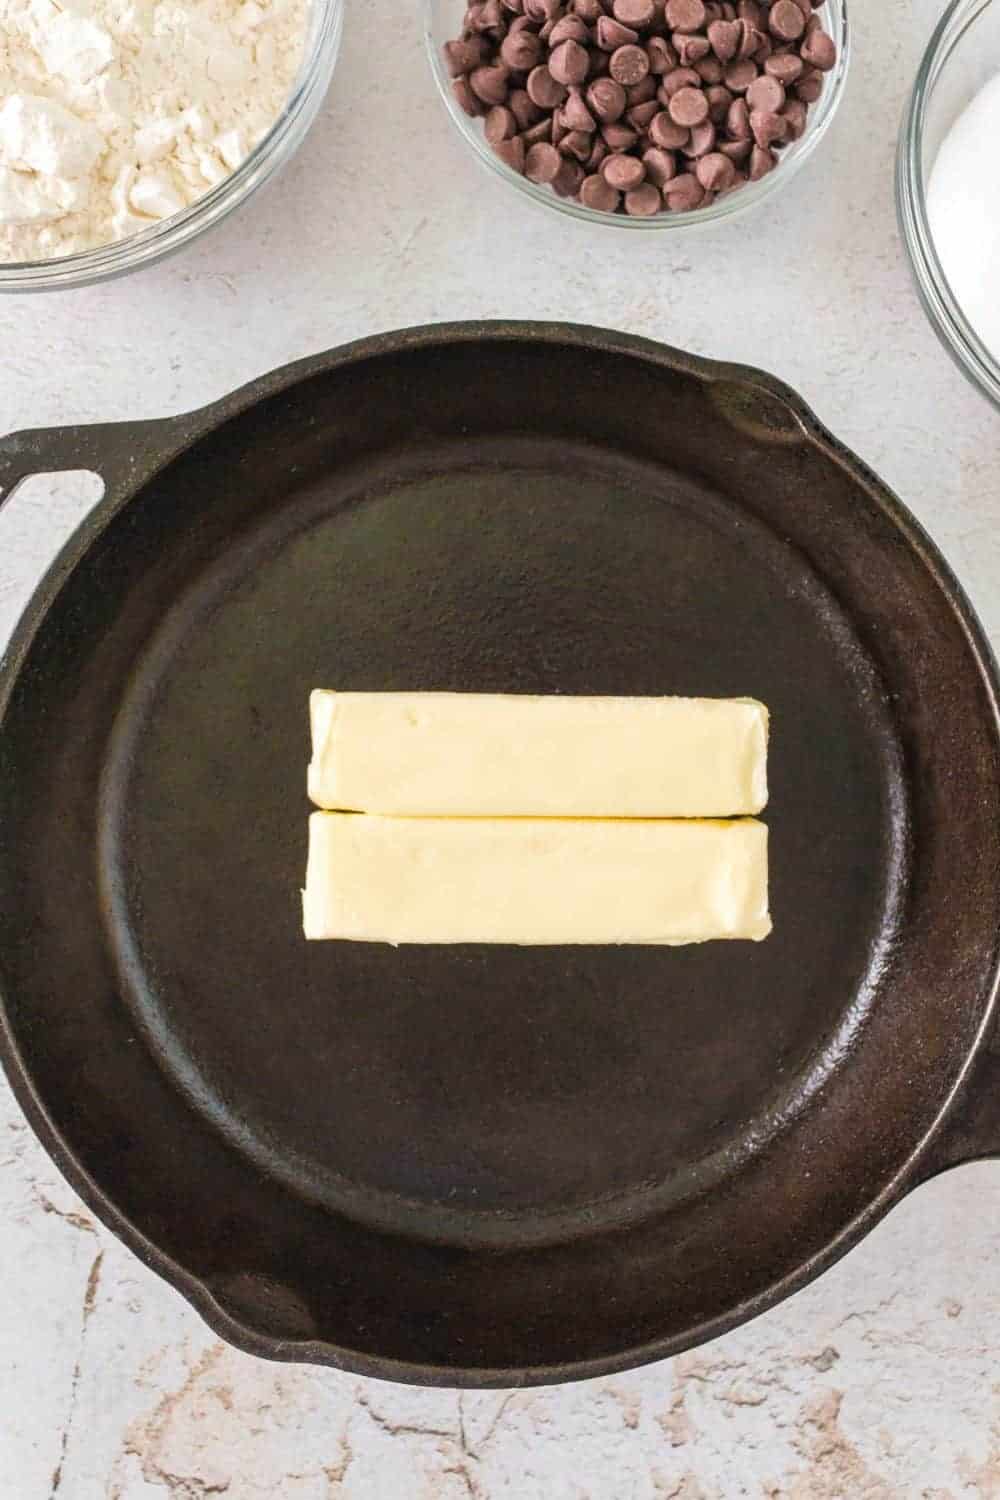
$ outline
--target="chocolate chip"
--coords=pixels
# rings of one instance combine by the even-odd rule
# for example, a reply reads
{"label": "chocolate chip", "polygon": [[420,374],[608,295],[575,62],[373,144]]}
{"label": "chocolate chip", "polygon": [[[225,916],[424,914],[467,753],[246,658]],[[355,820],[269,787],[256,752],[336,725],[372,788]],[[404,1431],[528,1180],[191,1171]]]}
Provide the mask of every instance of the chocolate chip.
{"label": "chocolate chip", "polygon": [[670,209],[681,212],[690,211],[702,205],[705,197],[705,192],[694,173],[683,173],[673,178],[663,190],[663,195]]}
{"label": "chocolate chip", "polygon": [[708,40],[719,61],[726,63],[734,59],[739,51],[742,35],[742,27],[738,21],[724,21],[720,20],[712,23],[708,30]]}
{"label": "chocolate chip", "polygon": [[591,25],[597,22],[604,13],[602,0],[573,0],[572,11],[586,23]]}
{"label": "chocolate chip", "polygon": [[756,181],[772,172],[777,164],[777,159],[773,152],[755,145],[751,154],[749,175],[751,181]]}
{"label": "chocolate chip", "polygon": [[659,213],[662,207],[662,201],[660,191],[653,183],[647,181],[625,193],[625,210],[628,215],[638,217],[650,217]]}
{"label": "chocolate chip", "polygon": [[753,58],[759,47],[763,38],[763,33],[748,21],[737,22],[741,29],[741,37],[737,55],[738,59],[746,59]]}
{"label": "chocolate chip", "polygon": [[719,150],[735,162],[741,162],[746,160],[750,157],[753,146],[752,136],[745,139],[730,140],[719,143]]}
{"label": "chocolate chip", "polygon": [[722,84],[724,73],[723,64],[711,54],[695,64],[694,69],[703,83],[712,86],[717,86]]}
{"label": "chocolate chip", "polygon": [[661,189],[676,175],[676,159],[671,152],[654,146],[645,151],[642,158],[645,166],[648,180]]}
{"label": "chocolate chip", "polygon": [[674,95],[682,89],[690,87],[696,89],[700,87],[701,81],[697,73],[691,69],[679,68],[664,76],[660,85],[660,96],[668,104]]}
{"label": "chocolate chip", "polygon": [[831,70],[835,65],[837,58],[837,49],[833,39],[821,29],[816,29],[806,36],[801,49],[802,60],[813,68],[825,72]]}
{"label": "chocolate chip", "polygon": [[525,148],[523,140],[518,135],[510,139],[501,141],[495,144],[493,148],[497,157],[513,170],[523,175],[525,166]]}
{"label": "chocolate chip", "polygon": [[674,44],[680,65],[687,67],[693,67],[707,56],[711,49],[707,37],[695,35],[679,35],[674,38]]}
{"label": "chocolate chip", "polygon": [[684,149],[687,156],[691,159],[698,159],[710,153],[715,149],[717,142],[717,133],[716,128],[709,120],[691,129],[689,142]]}
{"label": "chocolate chip", "polygon": [[522,89],[512,90],[508,98],[507,104],[514,115],[520,130],[525,130],[539,121],[544,116],[544,112],[534,104],[526,90]]}
{"label": "chocolate chip", "polygon": [[806,22],[801,10],[794,0],[776,0],[769,12],[768,22],[771,33],[781,41],[795,41],[804,34]]}
{"label": "chocolate chip", "polygon": [[553,49],[565,42],[571,40],[583,46],[587,45],[590,40],[590,33],[588,27],[578,16],[567,15],[556,23],[548,38],[549,46]]}
{"label": "chocolate chip", "polygon": [[801,76],[804,70],[804,65],[800,56],[793,53],[778,53],[767,59],[764,65],[766,74],[776,79],[786,88],[797,81]]}
{"label": "chocolate chip", "polygon": [[799,100],[808,104],[816,102],[821,96],[823,89],[823,74],[816,71],[807,71],[794,87],[795,93]]}
{"label": "chocolate chip", "polygon": [[490,106],[505,103],[508,92],[508,72],[504,66],[497,64],[476,67],[469,75],[469,84],[473,92],[482,103]]}
{"label": "chocolate chip", "polygon": [[722,126],[726,122],[730,106],[733,101],[733,95],[722,84],[706,88],[706,96],[709,106],[709,118],[716,126]]}
{"label": "chocolate chip", "polygon": [[562,108],[564,122],[569,130],[591,133],[596,129],[596,120],[588,108],[581,92],[577,89],[571,89],[568,97]]}
{"label": "chocolate chip", "polygon": [[757,77],[749,87],[745,95],[749,109],[766,112],[777,113],[783,109],[786,99],[784,87],[778,80],[766,74]]}
{"label": "chocolate chip", "polygon": [[563,160],[556,148],[548,143],[540,142],[530,146],[526,154],[525,175],[532,181],[539,184],[551,184],[559,172]]}
{"label": "chocolate chip", "polygon": [[461,77],[453,80],[452,87],[453,94],[458,104],[467,115],[474,117],[484,115],[485,107],[473,92],[466,77]]}
{"label": "chocolate chip", "polygon": [[587,207],[600,212],[614,213],[619,206],[621,199],[619,192],[612,187],[599,172],[585,178],[580,189],[580,200]]}
{"label": "chocolate chip", "polygon": [[620,153],[628,150],[638,142],[639,136],[636,130],[620,122],[615,122],[602,126],[601,133],[606,144],[612,151]]}
{"label": "chocolate chip", "polygon": [[551,184],[555,193],[562,197],[573,198],[577,196],[584,180],[585,174],[584,169],[577,160],[564,159],[557,175]]}
{"label": "chocolate chip", "polygon": [[612,79],[626,87],[637,84],[649,74],[649,61],[646,51],[637,45],[629,44],[619,48],[611,55],[610,72]]}
{"label": "chocolate chip", "polygon": [[560,153],[565,156],[572,156],[582,163],[588,161],[592,148],[592,137],[585,132],[573,131],[567,133],[559,144]]}
{"label": "chocolate chip", "polygon": [[567,88],[554,78],[546,65],[542,64],[533,69],[529,74],[526,86],[530,98],[540,109],[551,110],[562,104],[567,96]]}
{"label": "chocolate chip", "polygon": [[629,28],[640,29],[650,26],[654,21],[656,10],[652,0],[613,0],[613,14],[615,19]]}
{"label": "chocolate chip", "polygon": [[609,16],[602,16],[596,25],[595,34],[598,47],[603,50],[610,53],[625,45],[636,44],[639,38],[638,33],[634,30],[619,23]]}
{"label": "chocolate chip", "polygon": [[689,138],[689,132],[687,128],[676,124],[665,109],[655,116],[650,123],[648,130],[649,138],[655,146],[667,150],[676,150],[686,145]]}
{"label": "chocolate chip", "polygon": [[596,139],[588,161],[586,165],[588,172],[592,173],[596,172],[600,165],[609,153],[609,149],[602,138]]}
{"label": "chocolate chip", "polygon": [[706,17],[705,6],[702,0],[667,0],[665,11],[666,22],[672,31],[690,33],[698,31],[705,25]]}
{"label": "chocolate chip", "polygon": [[792,141],[800,139],[805,132],[807,120],[807,106],[797,98],[787,102],[782,112],[787,126],[787,138]]}
{"label": "chocolate chip", "polygon": [[543,51],[543,44],[537,34],[527,30],[509,33],[501,45],[500,55],[503,62],[510,70],[527,72],[539,64]]}
{"label": "chocolate chip", "polygon": [[449,42],[444,46],[444,53],[448,70],[452,77],[463,76],[482,63],[489,54],[489,44],[483,37],[475,36],[467,39]]}
{"label": "chocolate chip", "polygon": [[664,38],[654,36],[647,41],[646,49],[652,75],[661,76],[675,69],[678,65],[678,60],[675,52]]}
{"label": "chocolate chip", "polygon": [[758,75],[758,70],[754,62],[750,60],[742,60],[731,63],[727,68],[724,75],[724,83],[733,93],[745,94]]}
{"label": "chocolate chip", "polygon": [[646,130],[654,117],[662,111],[658,100],[654,100],[640,104],[629,109],[626,116],[629,123],[639,135]]}
{"label": "chocolate chip", "polygon": [[748,109],[745,99],[738,98],[733,100],[727,115],[726,126],[728,134],[735,140],[750,140],[752,136]]}
{"label": "chocolate chip", "polygon": [[709,108],[708,100],[702,90],[691,87],[684,87],[672,96],[668,107],[671,119],[678,125],[690,128],[707,120]]}
{"label": "chocolate chip", "polygon": [[779,114],[767,111],[753,110],[750,115],[751,131],[758,147],[767,148],[785,139],[787,128],[786,121]]}
{"label": "chocolate chip", "polygon": [[638,186],[645,179],[646,171],[644,163],[637,158],[620,153],[615,153],[608,156],[601,165],[600,171],[608,184],[620,192],[630,191]]}
{"label": "chocolate chip", "polygon": [[657,79],[650,73],[638,83],[626,89],[627,100],[629,107],[655,100],[657,96]]}
{"label": "chocolate chip", "polygon": [[736,177],[736,169],[732,161],[724,154],[717,152],[711,152],[698,161],[695,171],[698,181],[704,189],[715,192],[724,192],[733,185]]}
{"label": "chocolate chip", "polygon": [[603,123],[612,123],[624,114],[627,102],[624,87],[609,78],[596,80],[589,87],[586,97],[589,106],[597,120]]}
{"label": "chocolate chip", "polygon": [[551,141],[553,135],[554,123],[554,117],[550,115],[522,133],[522,138],[527,148],[539,142]]}
{"label": "chocolate chip", "polygon": [[470,7],[466,14],[466,22],[469,29],[481,33],[496,31],[503,27],[504,23],[502,7],[499,0],[484,0],[484,3]]}
{"label": "chocolate chip", "polygon": [[589,53],[578,42],[567,40],[555,48],[550,55],[548,63],[549,71],[557,82],[568,86],[582,84],[589,74]]}
{"label": "chocolate chip", "polygon": [[485,117],[484,132],[487,141],[494,146],[505,140],[512,138],[519,132],[516,118],[511,109],[505,106],[494,106]]}

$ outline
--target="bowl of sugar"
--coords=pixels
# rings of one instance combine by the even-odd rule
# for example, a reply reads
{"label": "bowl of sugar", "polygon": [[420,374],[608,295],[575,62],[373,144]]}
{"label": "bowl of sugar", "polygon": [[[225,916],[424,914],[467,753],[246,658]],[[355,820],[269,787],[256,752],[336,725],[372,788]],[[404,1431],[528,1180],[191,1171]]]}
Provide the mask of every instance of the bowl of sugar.
{"label": "bowl of sugar", "polygon": [[927,47],[908,106],[900,142],[897,166],[897,201],[901,226],[922,304],[942,343],[974,385],[1000,407],[1000,193],[997,189],[997,142],[1000,137],[1000,4],[990,0],[951,0]]}
{"label": "bowl of sugar", "polygon": [[179,0],[168,6],[121,5],[120,0],[92,0],[86,8],[57,6],[56,0],[9,0],[0,50],[0,292],[65,288],[118,277],[180,249],[239,206],[290,158],[306,135],[327,91],[338,56],[345,0]]}

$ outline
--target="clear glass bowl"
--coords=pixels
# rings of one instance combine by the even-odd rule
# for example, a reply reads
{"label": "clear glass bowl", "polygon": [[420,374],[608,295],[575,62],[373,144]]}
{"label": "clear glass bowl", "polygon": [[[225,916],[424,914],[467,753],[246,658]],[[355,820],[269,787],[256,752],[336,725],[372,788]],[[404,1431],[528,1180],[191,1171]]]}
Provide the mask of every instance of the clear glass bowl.
{"label": "clear glass bowl", "polygon": [[308,131],[327,92],[339,53],[345,0],[312,0],[310,30],[300,71],[283,111],[267,134],[237,170],[185,210],[118,242],[57,259],[37,262],[0,262],[0,292],[65,289],[116,278],[178,251],[238,207],[294,155]]}
{"label": "clear glass bowl", "polygon": [[720,198],[706,208],[683,212],[664,212],[647,218],[607,214],[588,208],[574,200],[559,197],[548,187],[536,185],[504,164],[494,153],[483,136],[482,121],[467,117],[455,100],[443,55],[444,44],[460,35],[466,0],[423,0],[426,44],[435,80],[453,123],[485,167],[538,204],[585,223],[638,232],[676,231],[717,223],[743,213],[775,195],[809,159],[830,126],[842,98],[850,60],[851,39],[846,0],[828,0],[817,10],[838,48],[838,62],[828,75],[821,98],[809,109],[807,127],[801,139],[783,151],[780,167],[769,175]]}
{"label": "clear glass bowl", "polygon": [[[1000,7],[989,0],[952,0],[937,26],[923,58],[905,116],[897,160],[897,203],[902,234],[910,257],[919,294],[925,310],[942,343],[968,377],[987,397],[1000,407],[1000,362],[984,345],[969,322],[950,287],[935,248],[927,207],[927,188],[938,150],[955,120],[987,80],[1000,69]],[[993,191],[993,184],[983,183],[983,193]]]}

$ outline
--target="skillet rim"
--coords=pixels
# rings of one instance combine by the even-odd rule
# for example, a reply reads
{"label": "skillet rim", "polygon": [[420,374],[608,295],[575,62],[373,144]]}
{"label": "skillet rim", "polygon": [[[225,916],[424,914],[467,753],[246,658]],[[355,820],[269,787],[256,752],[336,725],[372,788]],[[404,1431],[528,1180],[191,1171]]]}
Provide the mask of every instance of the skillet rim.
{"label": "skillet rim", "polygon": [[[41,577],[14,628],[0,662],[0,734],[15,686],[37,633],[69,577],[104,530],[146,485],[191,447],[253,407],[309,379],[363,361],[448,345],[489,342],[562,345],[632,359],[715,386],[735,386],[769,398],[808,444],[843,469],[917,557],[956,618],[986,692],[996,740],[1000,746],[1000,671],[988,640],[961,583],[921,523],[870,468],[828,430],[805,401],[784,382],[757,367],[692,355],[642,337],[587,325],[511,320],[489,320],[427,325],[369,336],[272,370],[203,408],[168,418],[16,433],[0,440],[0,482],[5,478],[4,458],[14,478],[0,490],[0,507],[27,474],[46,472],[46,453],[55,450],[58,470],[83,440],[107,473],[104,496],[83,519]],[[15,1098],[47,1153],[94,1215],[144,1263],[184,1297],[218,1336],[245,1353],[278,1361],[324,1365],[367,1376],[418,1385],[478,1389],[554,1384],[616,1373],[667,1358],[720,1336],[772,1307],[812,1281],[867,1235],[891,1208],[938,1169],[921,1170],[950,1119],[997,1017],[1000,968],[998,953],[988,1000],[973,1042],[936,1115],[894,1176],[820,1251],[739,1304],[677,1336],[655,1338],[613,1354],[585,1360],[517,1368],[442,1366],[369,1355],[322,1340],[278,1339],[231,1315],[200,1279],[159,1248],[121,1212],[77,1160],[71,1147],[54,1125],[21,1058],[0,989],[0,1060]],[[133,456],[140,434],[145,449],[138,463]]]}

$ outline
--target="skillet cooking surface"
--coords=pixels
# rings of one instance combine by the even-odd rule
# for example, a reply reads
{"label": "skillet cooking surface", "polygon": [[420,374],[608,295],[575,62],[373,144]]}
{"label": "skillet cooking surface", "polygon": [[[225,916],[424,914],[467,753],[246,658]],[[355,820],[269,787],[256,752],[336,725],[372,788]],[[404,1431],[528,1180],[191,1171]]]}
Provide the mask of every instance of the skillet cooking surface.
{"label": "skillet cooking surface", "polygon": [[[888,852],[900,839],[889,813],[898,759],[879,685],[841,614],[801,557],[716,495],[678,476],[563,442],[487,446],[478,440],[298,486],[266,520],[195,581],[141,663],[119,717],[102,799],[102,866],[114,891],[109,942],[127,973],[125,995],[166,1064],[219,1128],[292,1186],[344,1211],[413,1231],[497,1243],[547,1236],[567,1215],[605,1222],[691,1190],[823,1079],[871,996],[867,982],[900,887]],[[436,947],[303,943],[298,895],[305,863],[308,691],[321,684],[340,688],[757,696],[773,713],[771,809],[774,941],[667,949]]]}
{"label": "skillet cooking surface", "polygon": [[[309,1356],[419,1379],[542,1378],[563,1365],[607,1367],[690,1341],[693,1330],[736,1316],[827,1246],[879,1197],[941,1107],[988,1003],[972,983],[955,997],[955,914],[927,948],[941,887],[927,884],[932,863],[948,858],[935,756],[986,757],[985,688],[968,666],[957,688],[970,737],[958,751],[934,718],[935,652],[962,653],[961,629],[936,582],[832,450],[823,450],[773,391],[656,367],[623,352],[496,340],[385,354],[298,382],[194,444],[112,521],[70,579],[36,639],[12,705],[5,752],[19,787],[8,871],[19,892],[3,959],[11,1029],[37,1087],[99,1191],[208,1293],[207,1313],[250,1348],[266,1334]],[[756,696],[771,708],[771,939],[685,948],[390,947],[303,942],[299,903],[306,839],[307,698],[311,688]]]}

